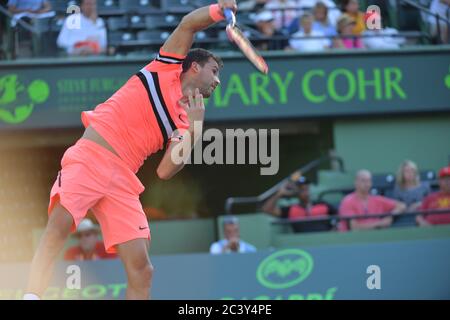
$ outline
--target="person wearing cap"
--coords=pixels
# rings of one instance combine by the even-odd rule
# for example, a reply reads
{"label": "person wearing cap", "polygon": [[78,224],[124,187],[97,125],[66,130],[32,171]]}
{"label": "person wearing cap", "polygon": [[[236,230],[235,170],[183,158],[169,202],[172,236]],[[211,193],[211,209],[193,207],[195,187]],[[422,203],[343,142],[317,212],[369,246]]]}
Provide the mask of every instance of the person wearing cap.
{"label": "person wearing cap", "polygon": [[274,39],[272,38],[283,37],[283,33],[277,30],[274,23],[274,17],[271,11],[262,11],[256,15],[255,20],[256,26],[261,35],[262,40],[255,40],[255,46],[260,50],[284,50],[288,45],[288,39]]}
{"label": "person wearing cap", "polygon": [[115,254],[108,254],[105,250],[103,242],[98,240],[99,232],[98,226],[94,224],[91,220],[86,218],[81,221],[74,236],[78,239],[78,245],[70,248],[65,252],[64,256],[64,260],[71,261],[89,260],[110,259],[116,258],[118,256]]}
{"label": "person wearing cap", "polygon": [[247,253],[256,252],[256,248],[252,245],[240,239],[240,235],[239,224],[238,218],[233,216],[226,216],[223,220],[223,229],[224,239],[218,241],[212,244],[210,248],[210,254],[237,253]]}
{"label": "person wearing cap", "polygon": [[[419,209],[420,211],[435,210],[445,209],[450,209],[450,171],[450,166],[442,168],[439,172],[439,186],[440,190],[436,192],[429,195],[423,199],[421,207]],[[439,214],[432,214],[423,216],[419,215],[415,218],[419,226],[424,226],[444,224],[450,224],[450,210],[449,213]]]}
{"label": "person wearing cap", "polygon": [[334,40],[333,47],[336,48],[352,49],[353,48],[364,48],[363,44],[360,37],[354,34],[353,30],[356,23],[353,17],[347,14],[342,14],[337,21],[337,25],[338,37]]}
{"label": "person wearing cap", "polygon": [[384,228],[390,227],[393,220],[393,216],[380,217],[370,217],[370,215],[384,214],[391,213],[391,215],[398,215],[406,211],[406,205],[402,202],[382,196],[369,194],[372,188],[372,175],[370,171],[363,169],[357,172],[355,179],[355,191],[345,196],[341,202],[339,210],[339,216],[344,217],[367,216],[367,218],[361,219],[352,219],[345,221],[342,220],[339,224],[339,231],[356,230],[366,230]]}
{"label": "person wearing cap", "polygon": [[[311,217],[326,217],[335,214],[336,210],[329,204],[325,202],[320,202],[312,201],[310,191],[310,183],[308,179],[301,175],[291,177],[277,192],[265,202],[262,208],[263,211],[274,216],[282,218],[286,218],[294,220]],[[294,189],[298,198],[298,203],[287,206],[281,206],[277,205],[279,199],[292,194],[292,189]]]}

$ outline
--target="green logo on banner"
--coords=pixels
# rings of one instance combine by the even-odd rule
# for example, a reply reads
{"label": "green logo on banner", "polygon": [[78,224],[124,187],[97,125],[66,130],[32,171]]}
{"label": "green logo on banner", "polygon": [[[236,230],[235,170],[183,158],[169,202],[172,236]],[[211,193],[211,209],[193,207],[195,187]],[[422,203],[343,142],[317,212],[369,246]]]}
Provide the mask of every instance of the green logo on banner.
{"label": "green logo on banner", "polygon": [[260,284],[270,289],[284,289],[292,287],[298,284],[307,278],[313,270],[314,264],[311,255],[305,251],[297,249],[285,249],[277,252],[267,257],[262,261],[257,270],[257,278]]}
{"label": "green logo on banner", "polygon": [[450,66],[449,68],[449,72],[445,78],[444,81],[447,88],[450,89]]}
{"label": "green logo on banner", "polygon": [[10,124],[16,124],[21,123],[29,117],[33,111],[35,105],[43,103],[48,99],[50,92],[48,84],[42,80],[34,80],[27,86],[19,81],[17,74],[10,74],[0,78],[0,120]]}

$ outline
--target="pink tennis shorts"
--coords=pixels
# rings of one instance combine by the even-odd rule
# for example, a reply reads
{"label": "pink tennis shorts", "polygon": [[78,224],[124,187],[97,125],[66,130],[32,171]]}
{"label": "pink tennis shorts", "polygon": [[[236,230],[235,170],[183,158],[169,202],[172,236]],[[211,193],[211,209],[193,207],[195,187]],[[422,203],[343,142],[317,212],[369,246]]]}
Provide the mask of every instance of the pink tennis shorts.
{"label": "pink tennis shorts", "polygon": [[48,214],[50,215],[55,204],[59,201],[63,207],[69,211],[75,221],[71,231],[75,231],[79,223],[86,215],[90,208],[100,224],[106,251],[114,254],[117,250],[115,246],[128,241],[140,238],[150,238],[150,232],[148,222],[139,199],[139,194],[143,192],[145,188],[136,176],[118,156],[92,141],[85,139],[80,139],[75,145],[67,149],[61,161],[61,169],[51,190]]}

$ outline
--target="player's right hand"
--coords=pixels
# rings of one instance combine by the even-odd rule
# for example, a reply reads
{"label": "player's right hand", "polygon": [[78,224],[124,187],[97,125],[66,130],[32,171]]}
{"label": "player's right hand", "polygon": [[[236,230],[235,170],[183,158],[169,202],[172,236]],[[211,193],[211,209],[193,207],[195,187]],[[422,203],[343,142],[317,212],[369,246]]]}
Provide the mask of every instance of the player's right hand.
{"label": "player's right hand", "polygon": [[186,104],[180,103],[185,110],[187,114],[189,121],[190,129],[194,129],[194,124],[196,121],[203,122],[204,120],[205,107],[204,106],[203,96],[200,92],[198,88],[196,88],[194,95],[190,89],[188,92],[188,103]]}
{"label": "player's right hand", "polygon": [[218,0],[219,7],[223,10],[222,11],[227,8],[231,9],[235,14],[237,10],[237,4],[235,0]]}

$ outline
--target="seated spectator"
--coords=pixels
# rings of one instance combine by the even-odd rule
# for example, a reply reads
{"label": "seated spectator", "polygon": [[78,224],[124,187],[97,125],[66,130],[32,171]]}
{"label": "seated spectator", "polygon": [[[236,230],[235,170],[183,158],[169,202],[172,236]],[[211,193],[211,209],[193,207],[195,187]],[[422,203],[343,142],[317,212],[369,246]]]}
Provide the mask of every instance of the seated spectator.
{"label": "seated spectator", "polygon": [[51,11],[51,4],[46,0],[9,0],[8,5],[8,9],[12,14],[29,13],[36,14],[40,14],[45,13]]}
{"label": "seated spectator", "polygon": [[[263,206],[263,211],[274,216],[294,220],[311,217],[327,217],[336,213],[336,210],[330,205],[324,202],[316,202],[311,200],[310,191],[310,185],[308,180],[304,176],[300,176],[295,182],[295,186],[299,203],[283,207],[277,205],[279,199],[292,194],[292,186],[290,181],[284,184],[277,193],[267,200]],[[294,228],[295,231],[299,228]]]}
{"label": "seated spectator", "polygon": [[431,191],[430,187],[428,183],[421,183],[417,165],[413,162],[409,160],[405,160],[400,166],[397,173],[396,180],[396,184],[393,191],[392,198],[393,198],[406,204],[407,208],[407,211],[417,211],[421,205],[424,197],[428,195]]}
{"label": "seated spectator", "polygon": [[261,11],[255,18],[256,25],[258,30],[266,40],[255,40],[255,46],[260,50],[284,50],[289,44],[287,39],[269,39],[272,37],[282,37],[285,35],[278,30],[277,31],[273,22],[274,20],[273,14],[269,11]]}
{"label": "seated spectator", "polygon": [[239,222],[237,218],[232,216],[228,216],[223,218],[223,227],[224,239],[218,241],[212,244],[210,248],[210,254],[219,254],[236,252],[237,253],[245,253],[256,252],[256,248],[251,244],[247,243],[240,239]]}
{"label": "seated spectator", "polygon": [[440,191],[433,193],[429,195],[423,199],[421,207],[419,209],[422,211],[432,210],[449,209],[449,213],[439,214],[432,214],[423,216],[421,215],[417,216],[416,220],[419,226],[425,226],[443,224],[450,224],[450,165],[441,169],[439,173],[439,185]]}
{"label": "seated spectator", "polygon": [[365,47],[371,49],[396,49],[400,48],[400,46],[406,42],[406,38],[395,36],[399,34],[396,29],[392,28],[383,28],[381,16],[379,19],[381,25],[380,29],[367,30],[363,32],[364,37],[363,38],[363,42]]}
{"label": "seated spectator", "polygon": [[357,0],[343,0],[342,3],[341,9],[344,14],[346,14],[352,18],[356,22],[353,26],[352,33],[355,35],[361,35],[362,33],[366,28],[366,22],[365,15],[363,12],[359,11],[359,1]]}
{"label": "seated spectator", "polygon": [[[322,31],[325,35],[329,37],[333,37],[337,34],[335,24],[330,21],[328,12],[328,6],[323,3],[322,1],[318,1],[313,7],[313,11],[312,11],[314,18],[313,27],[312,25],[313,30]],[[288,34],[293,34],[301,30],[300,17],[293,20],[288,29]],[[331,47],[331,40],[330,45]]]}
{"label": "seated spectator", "polygon": [[268,1],[264,8],[269,11],[273,12],[274,16],[274,23],[277,30],[281,31],[288,28],[291,23],[295,18],[297,14],[296,10],[297,4],[294,0],[269,0]]}
{"label": "seated spectator", "polygon": [[343,14],[338,20],[337,25],[337,29],[339,37],[334,40],[333,45],[334,48],[344,48],[348,49],[357,48],[364,48],[363,44],[359,36],[355,36],[353,33],[353,30],[355,23],[354,19],[347,14]]}
{"label": "seated spectator", "polygon": [[313,29],[313,23],[314,19],[312,15],[307,13],[303,15],[300,19],[301,26],[301,30],[292,35],[292,37],[289,41],[290,48],[302,52],[317,51],[321,51],[329,47],[329,40],[325,38],[325,34],[321,31]]}
{"label": "seated spectator", "polygon": [[110,259],[116,258],[118,256],[115,254],[108,254],[105,250],[103,242],[98,240],[99,230],[97,226],[89,219],[83,219],[78,226],[77,231],[74,235],[78,238],[79,243],[78,245],[70,248],[65,252],[64,256],[64,260],[73,261],[89,260]]}
{"label": "seated spectator", "polygon": [[[439,15],[439,17],[448,19],[450,15],[448,17],[446,13],[450,12],[450,0],[432,0],[430,7],[430,11],[435,14]],[[450,39],[449,38],[449,32],[447,23],[441,20],[440,19],[439,25],[441,36],[440,41],[443,43],[448,43]],[[434,36],[438,36],[438,31],[436,17],[432,15],[428,15],[428,22],[430,26],[431,30],[431,34]]]}
{"label": "seated spectator", "polygon": [[[372,214],[383,214],[388,213],[395,214],[399,214],[405,211],[406,207],[404,203],[381,196],[373,195],[369,194],[372,187],[372,174],[367,170],[359,170],[355,179],[355,191],[349,195],[345,196],[341,203],[339,210],[339,215],[342,217],[365,216],[369,216]],[[362,219],[353,219],[340,222],[339,227],[340,231],[353,230],[359,230],[383,228],[389,227],[392,222],[392,216],[380,218],[375,217]]]}
{"label": "seated spectator", "polygon": [[[96,0],[81,0],[80,2],[81,14],[70,15],[65,21],[62,29],[58,37],[57,42],[58,46],[66,50],[69,55],[79,55],[83,56],[100,54],[106,52],[107,35],[104,21],[97,16],[97,7]],[[80,28],[74,28],[71,24],[74,20],[80,18]]]}

